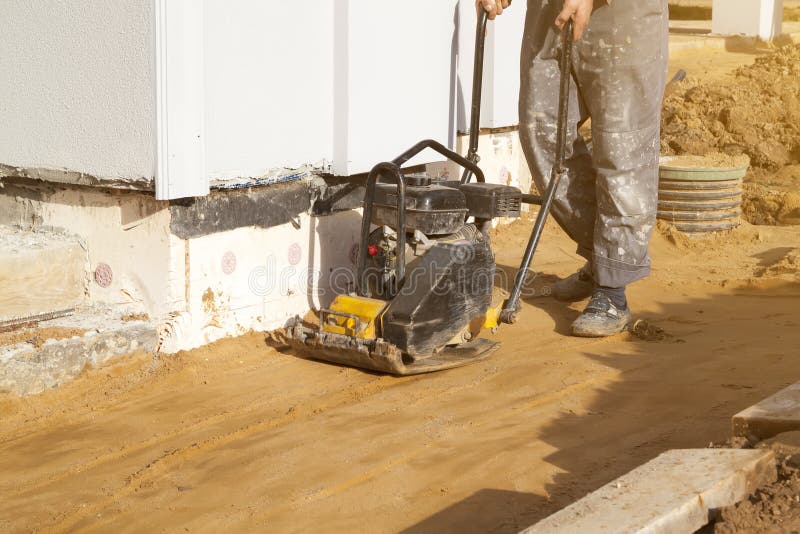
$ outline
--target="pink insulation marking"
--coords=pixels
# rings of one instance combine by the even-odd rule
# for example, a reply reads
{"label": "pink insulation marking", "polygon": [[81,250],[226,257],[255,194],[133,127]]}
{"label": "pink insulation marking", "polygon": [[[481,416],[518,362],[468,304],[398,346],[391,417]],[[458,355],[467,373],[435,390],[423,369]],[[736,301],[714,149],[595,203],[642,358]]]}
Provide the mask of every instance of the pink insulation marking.
{"label": "pink insulation marking", "polygon": [[222,257],[221,262],[221,267],[224,274],[229,275],[233,273],[236,269],[237,261],[236,257],[234,253],[230,251],[226,251]]}
{"label": "pink insulation marking", "polygon": [[94,278],[96,283],[101,287],[106,288],[110,286],[113,280],[113,270],[108,264],[104,263],[98,263],[95,269]]}
{"label": "pink insulation marking", "polygon": [[298,243],[293,243],[288,250],[288,260],[291,265],[297,265],[300,261],[302,257],[302,249]]}

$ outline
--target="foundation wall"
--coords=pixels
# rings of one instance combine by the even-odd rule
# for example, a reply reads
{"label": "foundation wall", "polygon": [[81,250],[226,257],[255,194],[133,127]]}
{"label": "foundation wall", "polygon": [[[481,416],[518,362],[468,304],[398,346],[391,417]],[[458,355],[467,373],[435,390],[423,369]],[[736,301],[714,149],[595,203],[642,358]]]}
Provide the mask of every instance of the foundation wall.
{"label": "foundation wall", "polygon": [[343,211],[332,215],[317,217],[304,213],[291,222],[268,228],[246,227],[181,241],[181,246],[186,258],[186,310],[169,318],[164,325],[162,348],[166,351],[193,348],[226,336],[240,334],[250,330],[267,331],[282,327],[295,316],[304,316],[309,310],[327,306],[335,295],[352,289],[356,245],[359,237],[361,218],[357,211]]}
{"label": "foundation wall", "polygon": [[335,295],[351,290],[361,218],[357,210],[345,208],[313,216],[311,197],[320,195],[309,181],[279,186],[269,186],[242,191],[215,192],[202,200],[180,204],[154,200],[151,195],[85,187],[79,188],[37,183],[6,183],[0,191],[0,224],[31,230],[53,229],[77,236],[88,252],[88,304],[119,306],[144,312],[159,325],[160,350],[167,352],[196,347],[226,336],[237,335],[251,330],[264,331],[283,327],[290,318],[329,304]]}
{"label": "foundation wall", "polygon": [[[89,261],[89,300],[94,303],[136,305],[156,318],[180,306],[183,298],[182,262],[176,262],[172,254],[175,238],[168,232],[170,216],[167,202],[156,201],[146,194],[41,184],[27,185],[6,183],[0,195],[0,224],[16,226],[34,231],[41,228],[63,230],[80,238],[86,244]],[[99,267],[101,271],[101,283],[96,282],[94,274]]]}

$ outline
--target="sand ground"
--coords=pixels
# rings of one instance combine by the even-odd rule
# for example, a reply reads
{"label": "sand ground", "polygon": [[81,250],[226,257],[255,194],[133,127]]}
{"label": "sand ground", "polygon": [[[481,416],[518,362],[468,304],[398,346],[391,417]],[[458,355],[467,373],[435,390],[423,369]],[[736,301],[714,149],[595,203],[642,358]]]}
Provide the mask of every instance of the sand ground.
{"label": "sand ground", "polygon": [[[541,273],[516,325],[503,327],[495,337],[504,345],[491,359],[468,367],[425,376],[394,378],[307,360],[269,348],[260,334],[225,340],[197,351],[154,359],[150,354],[91,371],[65,387],[25,399],[0,397],[0,532],[137,531],[516,532],[669,448],[702,446],[728,438],[732,414],[800,379],[800,278],[799,274],[800,226],[744,226],[730,234],[696,241],[662,228],[653,240],[654,275],[629,290],[634,314],[664,331],[648,341],[626,334],[603,340],[577,339],[565,334],[583,304],[563,305],[546,296],[548,286],[580,265],[566,236],[550,223],[534,267]],[[500,230],[494,239],[500,269],[513,275],[532,222],[524,219]],[[716,75],[720,61],[692,55],[694,62]],[[751,56],[725,57],[729,62],[752,61]]]}

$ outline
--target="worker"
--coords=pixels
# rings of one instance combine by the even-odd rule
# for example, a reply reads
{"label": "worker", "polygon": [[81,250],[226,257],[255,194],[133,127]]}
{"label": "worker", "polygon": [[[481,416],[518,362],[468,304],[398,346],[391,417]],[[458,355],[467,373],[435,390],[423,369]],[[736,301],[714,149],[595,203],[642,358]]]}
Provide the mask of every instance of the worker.
{"label": "worker", "polygon": [[[632,321],[626,295],[626,286],[649,275],[652,264],[647,250],[656,220],[661,105],[666,76],[668,52],[668,0],[564,0],[528,0],[521,55],[520,124],[519,137],[535,183],[541,192],[547,188],[555,158],[561,30],[569,19],[573,20],[575,39],[567,137],[567,173],[559,183],[553,208],[555,219],[577,245],[577,253],[588,261],[581,270],[553,285],[553,295],[563,301],[576,301],[591,297],[582,314],[571,324],[574,336],[601,337],[623,332]],[[492,20],[510,6],[509,0],[477,0]],[[577,130],[587,119],[591,119],[591,143],[587,143]]]}

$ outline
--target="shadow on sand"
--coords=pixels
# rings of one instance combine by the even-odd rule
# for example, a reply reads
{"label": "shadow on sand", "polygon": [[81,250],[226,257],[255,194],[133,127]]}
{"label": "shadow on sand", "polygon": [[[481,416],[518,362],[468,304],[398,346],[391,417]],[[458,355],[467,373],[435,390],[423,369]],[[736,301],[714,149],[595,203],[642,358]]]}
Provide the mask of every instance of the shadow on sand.
{"label": "shadow on sand", "polygon": [[[664,340],[649,343],[626,333],[609,343],[603,343],[581,354],[603,366],[619,371],[617,379],[592,385],[587,395],[591,399],[585,409],[564,409],[549,423],[536,433],[520,425],[513,438],[496,444],[497,451],[529,451],[534,442],[544,443],[549,453],[542,458],[556,473],[545,478],[544,493],[538,494],[486,487],[403,531],[410,534],[440,532],[518,532],[667,450],[677,448],[701,448],[729,437],[731,415],[800,379],[800,359],[796,358],[800,339],[800,284],[787,283],[736,290],[710,298],[689,295],[682,302],[662,305],[660,311],[646,318],[667,331]],[[558,318],[556,331],[561,331],[569,319],[564,313],[565,305],[545,298],[533,298],[526,301]],[[467,450],[462,461],[478,470],[485,459]],[[530,481],[520,480],[518,486],[532,485]],[[510,471],[519,472],[519,466],[508,466]],[[553,279],[541,276],[540,284]],[[534,352],[531,358],[542,357]]]}

